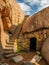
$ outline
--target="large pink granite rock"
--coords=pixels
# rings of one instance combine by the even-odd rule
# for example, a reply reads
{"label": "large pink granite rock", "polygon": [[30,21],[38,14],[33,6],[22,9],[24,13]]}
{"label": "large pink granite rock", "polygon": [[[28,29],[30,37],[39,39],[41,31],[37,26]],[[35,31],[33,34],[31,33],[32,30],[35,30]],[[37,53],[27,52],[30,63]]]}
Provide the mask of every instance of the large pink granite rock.
{"label": "large pink granite rock", "polygon": [[46,7],[46,8],[42,10],[31,16],[26,19],[26,21],[23,26],[22,31],[23,33],[28,32],[36,31],[36,30],[44,28],[49,28],[49,7]]}
{"label": "large pink granite rock", "polygon": [[44,42],[42,46],[42,47],[41,51],[42,55],[49,64],[49,36]]}

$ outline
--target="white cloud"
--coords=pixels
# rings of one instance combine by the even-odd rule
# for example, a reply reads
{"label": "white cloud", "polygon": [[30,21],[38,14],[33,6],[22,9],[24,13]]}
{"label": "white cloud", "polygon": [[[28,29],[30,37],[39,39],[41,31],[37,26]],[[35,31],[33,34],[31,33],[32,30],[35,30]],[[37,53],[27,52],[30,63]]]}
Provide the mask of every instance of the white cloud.
{"label": "white cloud", "polygon": [[43,6],[48,4],[48,1],[46,0],[41,0],[40,6]]}
{"label": "white cloud", "polygon": [[31,13],[32,12],[28,11],[24,13],[27,15],[30,15]]}
{"label": "white cloud", "polygon": [[38,11],[48,6],[49,6],[49,0],[26,0],[24,1],[30,3],[30,6],[34,6],[34,4],[39,4],[38,10],[36,11]]}
{"label": "white cloud", "polygon": [[31,6],[32,5],[33,5],[40,2],[42,0],[25,0],[25,2],[29,2]]}
{"label": "white cloud", "polygon": [[[18,3],[21,6],[22,9],[25,12],[25,14],[31,14],[31,12],[30,11],[32,11],[32,9],[30,8],[36,4],[38,4],[38,10],[37,11],[41,10],[42,9],[46,7],[49,6],[49,0],[24,0],[24,2],[23,3]],[[30,6],[27,5],[26,2],[29,3]],[[30,7],[31,6],[31,7]]]}
{"label": "white cloud", "polygon": [[49,1],[47,0],[41,0],[38,10],[40,10],[49,6]]}
{"label": "white cloud", "polygon": [[42,5],[42,7],[46,5],[47,7],[49,4],[49,0],[24,0],[25,2],[29,2],[31,4],[29,5],[40,4],[39,7],[41,7]]}
{"label": "white cloud", "polygon": [[20,8],[24,11],[28,11],[33,10],[29,7],[31,6],[26,5],[28,4],[22,3],[17,3],[22,7]]}
{"label": "white cloud", "polygon": [[26,0],[31,3],[29,4],[32,6],[35,4],[39,4],[39,6],[37,11],[38,11],[44,8],[49,6],[49,0]]}
{"label": "white cloud", "polygon": [[32,2],[32,0],[23,0],[26,2]]}
{"label": "white cloud", "polygon": [[24,2],[29,2],[31,4],[40,3],[45,4],[43,3],[48,3],[48,0],[24,0]]}

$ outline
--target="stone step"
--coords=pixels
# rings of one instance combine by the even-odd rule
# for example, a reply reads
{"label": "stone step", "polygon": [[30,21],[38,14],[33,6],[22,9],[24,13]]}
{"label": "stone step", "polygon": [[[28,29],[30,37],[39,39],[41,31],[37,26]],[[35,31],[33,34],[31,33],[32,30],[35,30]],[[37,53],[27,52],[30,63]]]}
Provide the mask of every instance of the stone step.
{"label": "stone step", "polygon": [[10,41],[6,41],[7,44],[14,44],[14,41],[8,40]]}
{"label": "stone step", "polygon": [[15,45],[13,43],[9,43],[6,45]]}
{"label": "stone step", "polygon": [[5,54],[10,53],[14,53],[14,51],[4,51]]}
{"label": "stone step", "polygon": [[8,50],[13,49],[14,49],[14,47],[5,47],[5,49],[10,49]]}
{"label": "stone step", "polygon": [[4,57],[7,58],[14,57],[16,55],[13,53],[9,54],[5,54]]}
{"label": "stone step", "polygon": [[14,44],[15,40],[9,39],[9,42],[13,42]]}
{"label": "stone step", "polygon": [[20,55],[12,57],[12,60],[16,63],[17,63],[23,60],[23,57]]}
{"label": "stone step", "polygon": [[4,51],[4,55],[14,54],[14,52],[7,52],[5,53]]}
{"label": "stone step", "polygon": [[2,49],[5,51],[14,51],[14,49]]}
{"label": "stone step", "polygon": [[12,45],[7,45],[4,47],[15,47]]}
{"label": "stone step", "polygon": [[12,43],[16,42],[10,39],[9,42],[14,42]]}
{"label": "stone step", "polygon": [[11,45],[14,45],[14,43],[10,42],[5,44]]}
{"label": "stone step", "polygon": [[9,43],[14,43],[16,41],[14,41],[9,38],[10,39],[5,41],[8,43],[11,42]]}

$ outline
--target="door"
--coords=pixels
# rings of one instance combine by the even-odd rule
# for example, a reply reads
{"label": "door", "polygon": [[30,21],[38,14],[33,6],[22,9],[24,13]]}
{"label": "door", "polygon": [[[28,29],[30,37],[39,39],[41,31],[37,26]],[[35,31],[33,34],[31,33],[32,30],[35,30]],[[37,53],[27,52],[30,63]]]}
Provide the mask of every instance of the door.
{"label": "door", "polygon": [[36,51],[36,41],[37,41],[35,37],[31,37],[33,38],[30,38],[30,51]]}

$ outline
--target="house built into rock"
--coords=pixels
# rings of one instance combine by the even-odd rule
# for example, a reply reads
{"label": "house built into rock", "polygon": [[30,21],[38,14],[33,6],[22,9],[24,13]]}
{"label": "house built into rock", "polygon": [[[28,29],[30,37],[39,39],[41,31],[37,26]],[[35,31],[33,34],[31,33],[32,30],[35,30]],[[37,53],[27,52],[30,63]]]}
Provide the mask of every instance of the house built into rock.
{"label": "house built into rock", "polygon": [[22,27],[21,33],[19,35],[18,39],[18,43],[17,43],[19,48],[23,50],[40,50],[43,43],[48,36],[49,38],[49,7],[48,7],[44,9],[43,10],[38,12],[32,16],[29,16],[24,23]]}

